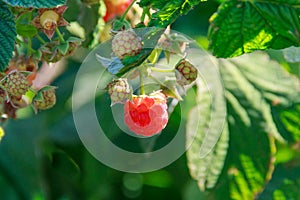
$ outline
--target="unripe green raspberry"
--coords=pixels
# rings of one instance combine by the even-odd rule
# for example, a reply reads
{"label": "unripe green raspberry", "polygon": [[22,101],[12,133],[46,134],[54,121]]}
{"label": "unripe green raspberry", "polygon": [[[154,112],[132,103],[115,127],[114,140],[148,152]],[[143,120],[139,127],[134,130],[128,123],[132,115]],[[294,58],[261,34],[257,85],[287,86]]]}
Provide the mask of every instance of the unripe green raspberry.
{"label": "unripe green raspberry", "polygon": [[197,79],[198,73],[197,69],[187,60],[186,59],[182,59],[177,63],[175,67],[176,71],[176,76],[177,82],[181,85],[188,85],[195,81]]}
{"label": "unripe green raspberry", "polygon": [[142,43],[140,39],[134,32],[130,30],[125,30],[127,31],[122,31],[115,35],[112,41],[112,50],[115,55],[119,58],[122,59],[126,56],[134,56],[138,54],[142,49]]}
{"label": "unripe green raspberry", "polygon": [[125,78],[121,78],[119,79],[113,80],[112,82],[107,85],[107,89],[109,94],[110,94],[111,100],[111,105],[115,104],[116,103],[124,103],[127,101],[125,100],[131,99],[132,93],[131,87],[130,86]]}
{"label": "unripe green raspberry", "polygon": [[55,90],[53,89],[48,90],[42,91],[43,99],[41,100],[34,100],[33,104],[35,108],[40,110],[44,110],[52,108],[55,104],[56,103],[56,99]]}
{"label": "unripe green raspberry", "polygon": [[16,71],[9,74],[7,76],[5,84],[6,92],[10,95],[8,96],[20,97],[26,93],[29,88],[29,83],[25,76],[21,73]]}

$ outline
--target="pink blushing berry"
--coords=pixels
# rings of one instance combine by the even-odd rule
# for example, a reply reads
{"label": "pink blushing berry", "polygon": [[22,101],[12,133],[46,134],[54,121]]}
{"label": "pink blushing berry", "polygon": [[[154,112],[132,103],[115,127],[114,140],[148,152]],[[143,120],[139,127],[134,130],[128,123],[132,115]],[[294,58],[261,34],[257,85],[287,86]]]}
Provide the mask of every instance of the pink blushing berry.
{"label": "pink blushing berry", "polygon": [[133,132],[139,135],[150,137],[161,132],[166,125],[168,121],[168,114],[167,110],[166,97],[162,93],[158,92],[152,95],[148,96],[143,95],[141,96],[134,96],[131,101],[129,100],[125,103],[124,112],[124,119],[125,123],[129,128]]}

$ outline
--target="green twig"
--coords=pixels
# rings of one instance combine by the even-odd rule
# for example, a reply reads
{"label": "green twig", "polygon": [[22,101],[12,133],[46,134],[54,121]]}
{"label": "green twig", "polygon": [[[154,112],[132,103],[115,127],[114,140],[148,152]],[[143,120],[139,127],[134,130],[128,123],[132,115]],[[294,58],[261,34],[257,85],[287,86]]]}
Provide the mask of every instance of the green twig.
{"label": "green twig", "polygon": [[140,85],[140,95],[145,95],[144,79],[143,71],[142,70],[144,69],[140,69],[139,71]]}
{"label": "green twig", "polygon": [[154,67],[150,67],[151,71],[162,72],[163,73],[174,72],[174,69],[163,69]]}
{"label": "green twig", "polygon": [[144,23],[145,19],[147,13],[149,8],[147,7],[148,8],[144,8],[142,13],[141,20],[140,21]]}
{"label": "green twig", "polygon": [[120,21],[124,21],[125,18],[127,14],[136,1],[137,0],[133,0],[129,6],[127,8],[120,19]]}
{"label": "green twig", "polygon": [[[28,37],[27,40],[28,41],[27,44],[28,55],[30,56],[34,51],[31,46],[32,46],[32,42],[30,37]],[[32,52],[32,50],[33,50],[33,51]]]}
{"label": "green twig", "polygon": [[46,44],[45,40],[38,34],[36,36],[39,41],[43,44]]}
{"label": "green twig", "polygon": [[31,46],[32,45],[31,38],[28,37],[28,39],[27,37],[28,41],[27,43],[22,40],[18,38],[16,38],[16,41],[19,46],[20,44],[20,47],[27,48],[25,49],[29,52],[27,52],[29,56],[33,53],[36,52]]}
{"label": "green twig", "polygon": [[58,28],[57,26],[55,30],[58,36],[61,43],[65,43],[65,41],[63,37],[63,36]]}

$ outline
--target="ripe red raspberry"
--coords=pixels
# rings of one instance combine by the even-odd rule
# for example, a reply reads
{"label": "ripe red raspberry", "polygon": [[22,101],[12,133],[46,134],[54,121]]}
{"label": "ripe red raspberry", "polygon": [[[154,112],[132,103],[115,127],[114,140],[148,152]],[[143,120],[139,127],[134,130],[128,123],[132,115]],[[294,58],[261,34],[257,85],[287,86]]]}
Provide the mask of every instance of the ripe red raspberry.
{"label": "ripe red raspberry", "polygon": [[110,94],[111,100],[111,105],[115,104],[116,103],[125,103],[126,101],[126,100],[130,99],[132,95],[132,91],[129,84],[128,85],[127,79],[123,78],[118,79],[112,81],[112,82],[107,85],[108,93]]}
{"label": "ripe red raspberry", "polygon": [[5,86],[6,90],[9,95],[9,96],[20,97],[26,93],[29,88],[29,83],[25,76],[21,73],[16,71],[7,75],[6,80]]}
{"label": "ripe red raspberry", "polygon": [[46,90],[42,91],[43,99],[41,100],[37,100],[35,99],[33,103],[34,107],[37,109],[44,110],[52,108],[55,104],[56,103],[56,99],[55,90],[53,89],[49,89],[51,90]]}
{"label": "ripe red raspberry", "polygon": [[126,56],[134,56],[138,54],[142,49],[142,43],[139,37],[134,32],[130,30],[125,30],[127,31],[122,31],[115,35],[112,41],[112,50],[115,55],[119,58],[122,59]]}
{"label": "ripe red raspberry", "polygon": [[129,100],[125,103],[124,112],[124,116],[125,122],[131,131],[132,131],[138,135],[147,136],[152,136],[161,132],[161,131],[166,125],[168,121],[168,115],[167,108],[166,99],[165,95],[160,92],[156,92],[149,96],[144,95],[140,96],[134,96],[131,101]]}
{"label": "ripe red raspberry", "polygon": [[176,71],[176,75],[177,81],[180,85],[188,85],[195,81],[198,75],[198,71],[197,70],[188,60],[184,59],[182,59],[177,63],[175,67]]}

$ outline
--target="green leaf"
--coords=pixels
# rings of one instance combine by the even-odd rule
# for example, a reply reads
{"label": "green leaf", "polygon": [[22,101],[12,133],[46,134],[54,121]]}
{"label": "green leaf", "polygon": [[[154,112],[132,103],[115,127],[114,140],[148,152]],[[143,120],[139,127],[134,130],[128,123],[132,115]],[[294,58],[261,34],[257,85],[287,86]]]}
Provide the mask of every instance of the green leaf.
{"label": "green leaf", "polygon": [[282,50],[284,57],[287,61],[292,63],[299,62],[300,62],[300,48],[298,47],[290,47]]}
{"label": "green leaf", "polygon": [[36,8],[47,8],[56,7],[56,6],[65,4],[66,0],[2,0],[5,2],[11,5],[12,6],[26,7],[29,8],[29,7]]}
{"label": "green leaf", "polygon": [[[219,196],[219,199],[254,199],[262,190],[266,182],[270,179],[274,166],[274,158],[276,150],[275,147],[274,139],[268,135],[268,133],[260,122],[264,119],[250,107],[246,107],[245,105],[241,106],[238,101],[231,93],[227,93],[228,105],[228,116],[230,136],[230,147],[228,153],[229,157],[226,165],[224,175],[220,178],[220,182],[216,187],[221,187],[218,189],[229,191],[228,197],[223,197]],[[243,118],[248,117],[250,121],[248,121]],[[217,189],[216,196],[219,193]],[[257,99],[253,100],[257,102]]]}
{"label": "green leaf", "polygon": [[65,55],[67,52],[69,48],[69,43],[67,42],[65,42],[55,47],[59,50],[58,51],[62,53],[62,55]]}
{"label": "green leaf", "polygon": [[298,163],[298,167],[293,164],[290,166],[286,165],[278,165],[275,170],[271,180],[266,186],[263,193],[259,196],[258,200],[272,199],[276,200],[287,199],[299,199],[300,197],[300,190],[299,192],[300,184],[300,170],[299,163]]}
{"label": "green leaf", "polygon": [[300,77],[300,67],[299,63],[291,63],[291,62],[287,60],[286,56],[284,54],[285,49],[281,50],[277,50],[269,49],[271,50],[267,50],[267,52],[272,60],[276,61],[276,62],[280,63],[281,66],[287,71],[291,74],[295,75],[299,80]]}
{"label": "green leaf", "polygon": [[7,67],[8,63],[12,56],[13,55],[14,45],[16,34],[16,30],[15,26],[14,17],[6,4],[0,1],[0,31],[0,71],[2,71]]}
{"label": "green leaf", "polygon": [[281,116],[280,116],[283,123],[287,130],[291,133],[294,140],[295,141],[300,141],[300,104],[297,104],[299,105],[293,107],[288,110],[284,110],[281,114]]}
{"label": "green leaf", "polygon": [[27,12],[23,13],[19,16],[17,17],[16,22],[16,30],[18,35],[26,37],[31,37],[35,36],[38,32],[37,28],[35,26],[31,25],[31,17],[33,13],[32,10],[31,12]]}
{"label": "green leaf", "polygon": [[198,181],[200,189],[205,190],[214,187],[221,173],[227,153],[229,135],[226,118],[226,104],[224,96],[223,89],[219,73],[213,65],[217,61],[205,52],[197,52],[191,52],[187,59],[193,62],[193,65],[198,68],[201,76],[197,81],[197,94],[196,105],[191,112],[188,118],[187,125],[187,133],[186,146],[191,145],[187,152],[188,164],[191,176]]}
{"label": "green leaf", "polygon": [[280,131],[280,132],[284,137],[287,140],[292,143],[299,142],[300,140],[300,103],[296,103],[298,104],[293,104],[290,106],[276,106],[272,108],[272,114],[276,123],[277,126]]}
{"label": "green leaf", "polygon": [[211,120],[212,112],[216,112],[215,106],[220,106],[218,105],[212,105],[211,96],[210,92],[204,86],[204,82],[199,80],[198,84],[198,92],[197,96],[199,97],[198,105],[191,111],[188,119],[187,128],[187,143],[190,143],[196,133],[195,138],[191,146],[187,152],[188,164],[189,170],[192,177],[198,181],[198,185],[201,190],[209,189],[214,187],[216,183],[223,168],[224,163],[227,153],[228,144],[229,136],[228,128],[226,122],[219,139],[217,136],[218,141],[216,146],[214,140],[206,140],[206,142],[212,142],[213,149],[204,157],[200,157],[201,147],[208,132],[205,130],[209,129],[216,129],[210,132],[219,132],[218,127],[214,126],[215,127],[209,126]]}
{"label": "green leaf", "polygon": [[[257,52],[243,56],[242,57],[229,60],[227,65],[237,66],[235,72],[236,76],[232,76],[245,80],[243,84],[239,83],[241,87],[236,89],[236,91],[240,90],[244,90],[248,97],[243,101],[250,102],[256,96],[258,100],[261,99],[259,104],[254,104],[251,106],[257,110],[261,110],[261,115],[263,115],[269,127],[269,132],[279,139],[282,137],[289,141],[298,141],[299,137],[299,131],[296,131],[299,126],[297,123],[297,116],[299,114],[293,105],[300,103],[300,80],[296,77],[286,72],[277,62],[270,60],[269,56],[262,52]],[[249,119],[246,115],[242,115],[245,122],[251,123]],[[228,77],[228,79],[232,79],[232,77]],[[223,71],[229,73],[229,72],[230,71]],[[232,67],[228,69],[234,69]],[[248,95],[246,92],[248,89]],[[236,99],[240,100],[242,99],[238,98]],[[280,137],[278,131],[280,131]],[[292,110],[293,114],[290,113]]]}
{"label": "green leaf", "polygon": [[300,102],[300,81],[297,77],[290,74],[281,67],[277,62],[270,60],[269,56],[262,52],[256,52],[251,54],[245,55],[243,57],[235,59],[231,59],[230,62],[238,67],[241,73],[263,96],[267,101],[273,105],[288,106],[294,103]]}
{"label": "green leaf", "polygon": [[139,3],[141,7],[146,7],[150,6],[154,9],[158,9],[158,11],[153,14],[151,19],[148,25],[151,26],[162,27],[166,27],[170,24],[174,22],[179,16],[186,14],[196,5],[200,3],[200,2],[204,0],[175,0],[171,1],[163,0],[164,1],[158,0],[151,1],[147,0],[143,0]]}
{"label": "green leaf", "polygon": [[[273,135],[278,141],[284,142],[284,140],[278,131],[271,114],[271,107],[267,100],[270,97],[275,98],[286,95],[288,93],[293,93],[293,90],[290,91],[288,87],[280,87],[280,85],[286,85],[287,78],[280,76],[275,76],[279,73],[280,65],[275,65],[278,67],[276,71],[274,68],[268,67],[264,68],[263,66],[267,65],[268,66],[273,63],[272,61],[268,61],[268,56],[262,52],[258,52],[237,58],[228,60],[222,60],[220,69],[225,87],[227,91],[226,96],[233,106],[240,114],[241,119],[247,126],[251,127],[255,124],[260,124],[268,134]],[[261,71],[257,65],[252,61],[257,59],[261,61],[260,66],[266,70]],[[258,121],[252,121],[252,117],[259,117],[263,119]],[[255,75],[251,74],[255,69],[261,73],[256,73]],[[285,99],[292,101],[293,97]],[[262,85],[261,80],[265,80]],[[271,87],[272,84],[276,86]],[[257,76],[254,79],[253,76]],[[245,63],[250,63],[246,65]]]}
{"label": "green leaf", "polygon": [[[214,194],[221,199],[256,199],[259,194],[270,179],[273,174],[276,149],[274,137],[280,141],[284,141],[275,124],[271,113],[270,94],[274,97],[281,97],[286,95],[286,103],[291,103],[297,100],[296,96],[291,95],[293,88],[289,88],[290,81],[287,74],[283,73],[279,65],[270,60],[267,55],[261,52],[257,52],[232,59],[224,60],[220,60],[220,70],[226,92],[227,105],[230,136],[230,144],[228,154],[229,156],[225,166],[225,171],[221,177]],[[218,196],[221,191],[229,191],[228,197]],[[270,87],[272,84],[280,86],[278,87]],[[263,79],[265,80],[264,84],[260,84]],[[260,62],[260,66],[255,61]],[[258,73],[254,73],[257,69]]]}
{"label": "green leaf", "polygon": [[300,45],[299,35],[300,31],[300,23],[296,6],[300,5],[299,1],[293,0],[288,1],[274,0],[268,1],[254,0],[252,1],[226,1],[219,7],[218,12],[213,15],[210,20],[211,24],[209,32],[210,44],[210,48],[215,56],[224,58],[237,56],[242,54],[251,52],[257,50],[263,50],[271,48],[276,49],[280,49],[294,45],[295,47]]}
{"label": "green leaf", "polygon": [[26,37],[31,37],[35,36],[38,32],[36,27],[32,25],[18,24],[16,26],[16,30],[18,34],[18,35]]}

